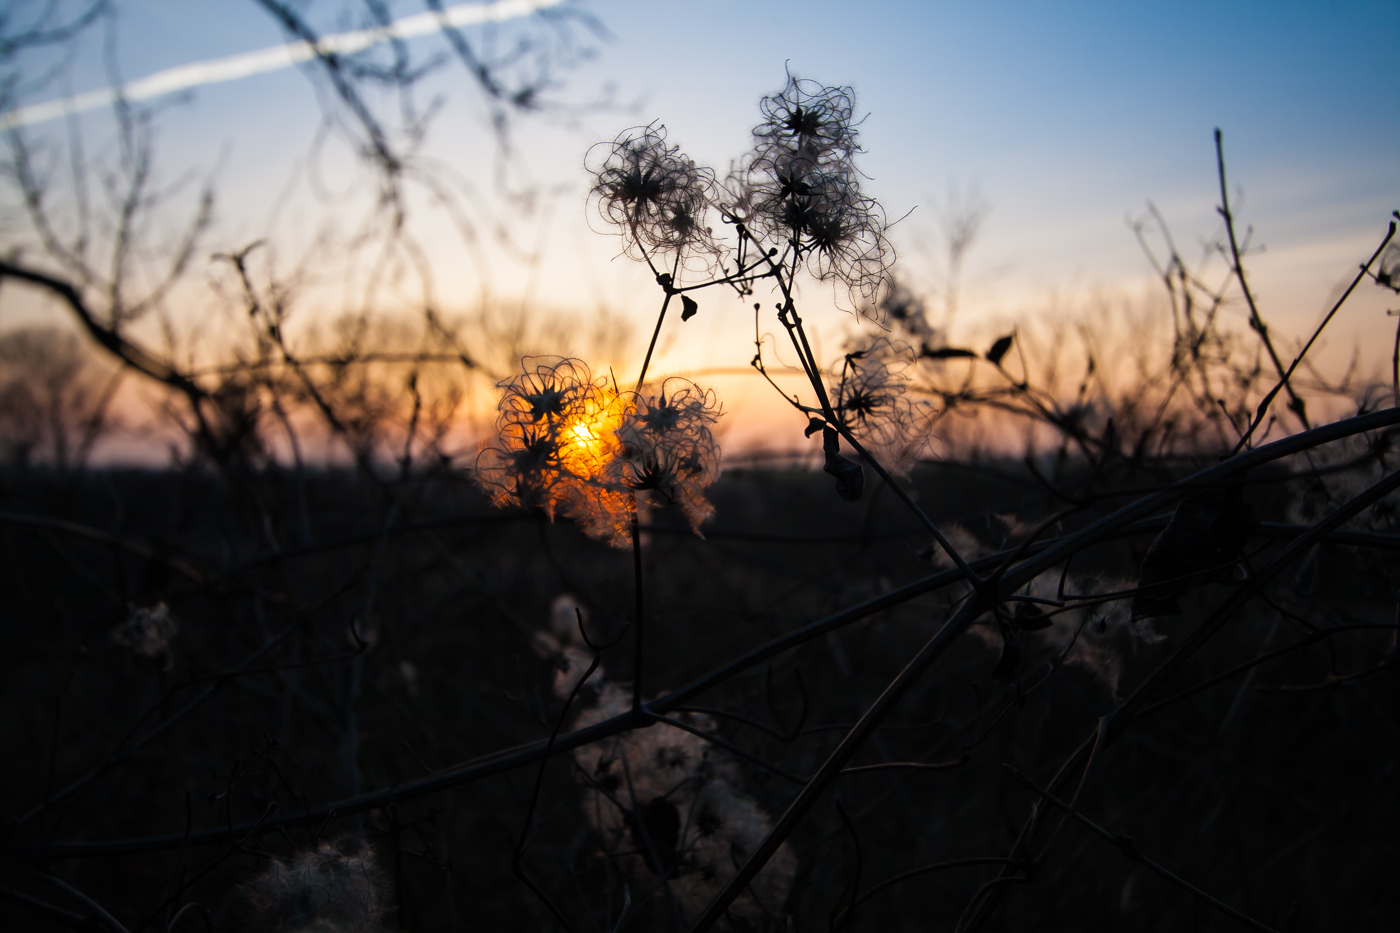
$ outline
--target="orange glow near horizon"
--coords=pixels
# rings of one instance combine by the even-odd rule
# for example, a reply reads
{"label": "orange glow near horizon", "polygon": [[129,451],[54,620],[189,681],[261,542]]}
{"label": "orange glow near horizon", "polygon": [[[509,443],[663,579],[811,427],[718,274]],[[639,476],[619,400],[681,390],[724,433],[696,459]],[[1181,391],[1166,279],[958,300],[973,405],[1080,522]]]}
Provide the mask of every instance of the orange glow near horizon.
{"label": "orange glow near horizon", "polygon": [[599,389],[599,399],[585,411],[573,417],[564,425],[559,435],[563,445],[561,460],[565,468],[576,475],[587,478],[595,478],[601,473],[615,444],[613,433],[621,424],[626,414],[626,407],[622,398],[609,388]]}

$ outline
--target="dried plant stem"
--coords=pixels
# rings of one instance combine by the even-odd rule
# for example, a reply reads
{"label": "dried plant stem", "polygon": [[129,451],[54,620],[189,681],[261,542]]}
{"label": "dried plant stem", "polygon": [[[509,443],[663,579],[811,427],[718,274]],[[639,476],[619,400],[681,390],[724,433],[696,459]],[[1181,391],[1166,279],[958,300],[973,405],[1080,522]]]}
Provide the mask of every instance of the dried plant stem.
{"label": "dried plant stem", "polygon": [[0,896],[48,917],[52,920],[70,929],[82,931],[92,929],[88,918],[62,909],[47,902],[15,890],[7,885],[0,888]]}
{"label": "dried plant stem", "polygon": [[700,933],[713,927],[811,809],[830,784],[835,780],[873,732],[923,672],[948,649],[961,634],[988,608],[980,594],[974,593],[963,605],[906,665],[865,712],[796,797],[745,863],[713,900],[692,928],[691,933]]}
{"label": "dried plant stem", "polygon": [[924,526],[974,588],[982,588],[985,582],[969,565],[937,526],[885,469],[856,439],[850,430],[836,414],[827,393],[816,361],[792,296],[790,285],[784,281],[781,269],[775,264],[772,271],[784,295],[784,306],[779,318],[787,331],[820,404],[826,420],[862,456]]}
{"label": "dried plant stem", "polygon": [[964,867],[987,865],[1024,865],[1024,863],[1000,857],[972,857],[950,860],[924,865],[898,874],[875,885],[857,899],[851,906],[850,911],[852,912],[885,890],[907,880],[930,873]]}
{"label": "dried plant stem", "polygon": [[[995,603],[983,591],[976,591],[892,680],[814,775],[740,870],[711,903],[691,932],[700,933],[714,925],[815,803],[817,799],[923,671]],[[1339,428],[1339,422],[1293,436],[1220,463],[1120,509],[1004,573],[998,591],[1008,595],[1045,570],[1054,567],[1107,532],[1214,481],[1218,481],[1261,462],[1318,445]],[[1080,749],[1084,754],[1117,736],[1113,728],[1127,723],[1112,717],[1135,710],[1147,688],[1169,674],[1212,633],[1200,637],[1200,629],[1124,702]],[[1400,473],[1396,473],[1291,543],[1270,567],[1280,569],[1316,540],[1400,484]],[[1231,598],[1211,619],[1227,618],[1279,570],[1260,574]],[[1400,410],[1391,409],[1362,418],[1374,418],[1377,424],[1400,422]],[[1021,851],[1012,851],[1012,858],[1021,857]]]}
{"label": "dried plant stem", "polygon": [[1141,853],[1132,839],[1120,833],[1113,833],[1100,827],[1084,816],[1070,804],[1064,802],[1049,792],[1042,789],[1010,764],[1002,765],[1017,782],[1048,802],[1059,808],[1113,846],[1123,855],[1190,893],[1203,902],[1254,929],[1269,933],[1277,933],[1272,928],[1233,908],[1181,878]]}
{"label": "dried plant stem", "polygon": [[644,383],[666,314],[670,302],[673,296],[678,293],[674,286],[674,279],[679,269],[680,257],[679,251],[670,276],[657,276],[665,291],[663,300],[653,332],[644,359],[636,385],[636,390],[640,391]]}
{"label": "dried plant stem", "polygon": [[1393,349],[1392,360],[1392,386],[1396,399],[1400,402],[1400,321],[1398,321]]}
{"label": "dried plant stem", "polygon": [[655,327],[648,346],[635,388],[640,391],[645,381],[653,354],[672,294],[668,287],[657,320]]}
{"label": "dried plant stem", "polygon": [[1294,412],[1305,430],[1310,428],[1303,401],[1295,394],[1269,334],[1268,328],[1258,311],[1255,300],[1246,279],[1229,204],[1223,150],[1223,135],[1219,128],[1214,131],[1221,202],[1219,211],[1225,222],[1228,242],[1231,251],[1232,271],[1239,282],[1250,312],[1250,323],[1259,335],[1282,383],[1286,387],[1290,400],[1289,409]]}
{"label": "dried plant stem", "polygon": [[236,668],[224,676],[214,680],[194,697],[138,738],[137,734],[149,717],[162,710],[179,685],[172,686],[154,703],[118,741],[102,762],[61,789],[48,795],[43,803],[14,818],[12,826],[22,826],[44,813],[46,808],[79,793],[129,755],[143,747],[177,723],[211,697],[232,677],[249,669],[253,663],[296,629],[296,624],[285,628],[268,639]]}
{"label": "dried plant stem", "polygon": [[1255,417],[1232,453],[1237,454],[1247,443],[1264,418],[1271,403],[1281,389],[1289,385],[1289,379],[1325,328],[1362,280],[1367,276],[1371,267],[1394,237],[1397,230],[1396,220],[1392,220],[1388,225],[1387,232],[1368,260],[1360,267],[1356,276],[1324,317],[1283,375],[1280,380],[1259,404]]}
{"label": "dried plant stem", "polygon": [[635,629],[634,636],[634,672],[632,696],[632,713],[638,716],[642,711],[644,644],[643,637],[644,631],[645,599],[639,522],[634,504],[629,523],[633,562]]}
{"label": "dried plant stem", "polygon": [[[1246,584],[1238,588],[1201,623],[1174,652],[1139,685],[1130,696],[1103,717],[1093,733],[1067,758],[1049,785],[1050,793],[1055,792],[1064,780],[1079,771],[1081,787],[1087,779],[1089,759],[1095,750],[1112,745],[1126,728],[1160,707],[1143,708],[1147,698],[1171,676],[1183,667],[1192,656],[1272,580],[1290,566],[1326,535],[1400,487],[1400,470],[1386,477],[1293,540],[1263,568],[1254,573]],[[1039,822],[1039,813],[1032,812],[1009,856],[1022,857],[1030,844]],[[989,918],[995,907],[995,898],[968,907],[973,919],[965,928],[976,929]],[[1324,432],[1329,425],[1307,433]],[[1233,461],[1224,461],[1222,468]]]}
{"label": "dried plant stem", "polygon": [[127,929],[99,904],[90,897],[60,878],[36,871],[35,877],[67,893],[85,906],[91,913],[91,923],[111,933],[128,933]]}
{"label": "dried plant stem", "polygon": [[523,866],[523,855],[529,839],[542,787],[544,772],[551,751],[571,707],[581,689],[598,668],[601,662],[601,652],[595,650],[590,665],[571,690],[551,732],[538,768],[523,828],[511,861],[512,871],[546,906],[554,917],[569,933],[573,933],[573,927],[563,913],[548,896],[529,876]]}

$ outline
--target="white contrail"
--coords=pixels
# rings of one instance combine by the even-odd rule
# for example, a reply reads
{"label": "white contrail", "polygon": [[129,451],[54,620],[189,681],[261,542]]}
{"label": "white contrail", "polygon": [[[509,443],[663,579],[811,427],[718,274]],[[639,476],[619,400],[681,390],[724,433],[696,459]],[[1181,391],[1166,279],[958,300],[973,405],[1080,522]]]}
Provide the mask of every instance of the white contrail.
{"label": "white contrail", "polygon": [[438,12],[425,12],[394,21],[386,26],[322,36],[315,45],[302,41],[163,70],[123,86],[98,89],[67,97],[12,109],[0,115],[0,131],[33,124],[71,114],[108,106],[120,99],[131,101],[144,100],[202,85],[231,81],[288,67],[313,59],[319,53],[349,54],[392,39],[404,39],[434,33],[448,28],[511,20],[557,4],[563,0],[497,0],[491,3],[455,5]]}

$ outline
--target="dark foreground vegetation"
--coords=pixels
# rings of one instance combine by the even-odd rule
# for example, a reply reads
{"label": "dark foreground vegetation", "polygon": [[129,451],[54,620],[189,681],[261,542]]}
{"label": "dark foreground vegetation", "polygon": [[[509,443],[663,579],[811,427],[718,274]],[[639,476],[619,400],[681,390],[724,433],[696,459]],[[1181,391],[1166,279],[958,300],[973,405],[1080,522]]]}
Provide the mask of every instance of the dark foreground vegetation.
{"label": "dark foreground vegetation", "polygon": [[[510,866],[533,796],[539,747],[561,715],[557,661],[539,651],[559,594],[575,596],[595,641],[612,640],[634,614],[630,556],[534,513],[492,511],[472,484],[448,474],[403,484],[393,505],[354,473],[218,473],[194,468],[183,472],[6,473],[3,478],[3,718],[7,928],[103,928],[82,903],[96,902],[129,928],[233,928],[250,922],[246,886],[281,858],[354,836],[374,849],[391,926],[417,930],[537,928],[552,921]],[[1350,533],[1312,544],[1136,711],[1116,744],[1098,750],[1088,781],[1061,789],[1083,821],[1043,806],[1036,870],[1017,873],[990,928],[1238,929],[1239,924],[1151,865],[1276,929],[1386,929],[1399,905],[1388,877],[1397,857],[1397,679],[1391,558],[1400,536]],[[649,620],[645,689],[658,713],[703,708],[743,791],[767,814],[780,813],[870,704],[969,591],[928,562],[927,536],[887,491],[850,505],[833,498],[821,473],[733,470],[711,492],[720,517],[701,541],[665,512],[655,515],[642,550]],[[768,907],[801,928],[948,929],[973,896],[1017,859],[1023,821],[1064,760],[1245,581],[1202,585],[1145,639],[1120,599],[1032,621],[1018,671],[1004,662],[1000,637],[984,622],[912,687],[795,834],[791,896]],[[588,788],[573,757],[559,754],[546,765],[523,869],[583,929],[627,929],[667,928],[671,909],[654,873],[621,871],[638,833],[602,840],[586,816]],[[921,466],[909,487],[972,556],[1003,554],[1029,537],[1010,517],[1052,512],[1057,504],[1019,463]],[[1266,569],[1303,530],[1288,508],[1297,473],[1278,466],[1253,474],[1242,495],[1261,522],[1248,537],[1244,567]],[[1064,591],[1129,589],[1166,512],[1153,509],[1134,527],[1076,555]],[[654,820],[662,864],[686,863],[703,840]],[[1122,503],[1109,495],[1040,538],[1049,543]],[[627,640],[601,653],[609,678],[631,679]],[[173,627],[133,631],[133,610],[165,605]]]}

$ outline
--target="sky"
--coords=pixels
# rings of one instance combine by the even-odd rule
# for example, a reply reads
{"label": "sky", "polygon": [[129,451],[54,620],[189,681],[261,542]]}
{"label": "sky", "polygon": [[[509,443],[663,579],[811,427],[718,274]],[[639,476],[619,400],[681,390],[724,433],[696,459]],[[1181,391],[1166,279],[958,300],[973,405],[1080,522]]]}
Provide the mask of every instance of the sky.
{"label": "sky", "polygon": [[[469,247],[442,218],[426,211],[421,222],[442,304],[470,304],[482,292],[588,310],[606,303],[648,329],[655,288],[585,216],[583,157],[589,145],[628,126],[660,119],[691,156],[722,170],[747,147],[759,97],[782,86],[785,71],[856,90],[867,188],[899,222],[893,233],[905,279],[931,289],[939,284],[940,212],[955,191],[977,191],[990,210],[965,269],[961,308],[953,336],[972,340],[1096,290],[1143,290],[1151,272],[1127,223],[1155,202],[1189,258],[1219,229],[1213,129],[1223,130],[1235,209],[1258,251],[1248,262],[1263,314],[1287,341],[1305,335],[1382,235],[1391,210],[1400,207],[1400,126],[1394,107],[1400,83],[1400,5],[1393,2],[1055,2],[903,3],[566,0],[601,23],[600,37],[580,32],[592,54],[565,71],[552,97],[574,105],[516,122],[513,138],[527,177],[553,191],[545,206],[515,223],[516,238],[539,250],[540,261],[527,269],[483,239]],[[214,237],[240,244],[272,230],[304,239],[325,220],[326,204],[287,192],[310,161],[318,160],[324,185],[348,199],[359,176],[329,148],[314,146],[320,111],[315,83],[294,67],[188,90],[159,114],[158,153],[164,174],[214,173],[222,195]],[[276,45],[288,39],[251,0],[131,0],[121,4],[115,53],[125,80]],[[425,82],[423,97],[445,96],[424,152],[479,184],[490,213],[508,210],[490,191],[492,138],[481,98],[457,72]],[[752,320],[717,297],[701,328],[667,334],[660,363],[675,370],[744,365],[752,351]],[[1338,365],[1357,347],[1379,367],[1394,333],[1383,296],[1373,289],[1347,308],[1325,340],[1322,358]],[[102,88],[108,77],[96,40],[71,67],[66,86],[72,94]],[[355,26],[325,1],[310,6],[325,30]],[[440,36],[412,38],[414,50],[444,49]],[[422,12],[418,0],[392,4],[397,16]],[[100,137],[103,114],[83,118]]]}

